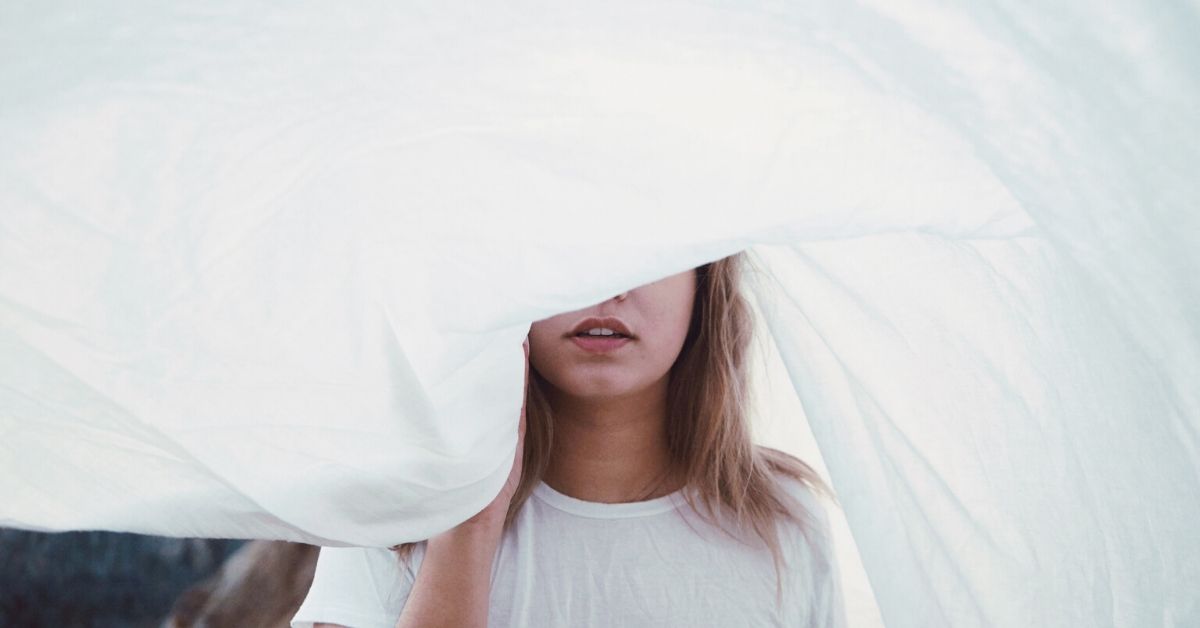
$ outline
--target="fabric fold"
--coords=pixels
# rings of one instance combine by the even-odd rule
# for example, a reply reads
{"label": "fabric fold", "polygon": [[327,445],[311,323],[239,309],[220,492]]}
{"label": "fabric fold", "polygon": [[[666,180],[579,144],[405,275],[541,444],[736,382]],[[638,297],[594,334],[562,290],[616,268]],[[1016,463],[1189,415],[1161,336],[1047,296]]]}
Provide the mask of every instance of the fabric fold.
{"label": "fabric fold", "polygon": [[210,3],[203,7],[14,5],[0,9],[0,92],[0,259],[0,525],[42,530],[107,529],[167,535],[273,539],[378,547],[425,538],[468,518],[498,492],[512,455],[521,396],[521,342],[532,320],[591,305],[623,290],[747,249],[757,263],[748,284],[790,394],[811,430],[857,549],[874,599],[887,626],[1180,626],[1200,623],[1200,545],[1191,529],[1200,516],[1200,217],[1196,215],[1197,55],[1187,29],[1197,18],[1188,3],[1079,9],[888,3],[609,3],[602,7],[535,2],[479,12],[417,2],[331,6]]}

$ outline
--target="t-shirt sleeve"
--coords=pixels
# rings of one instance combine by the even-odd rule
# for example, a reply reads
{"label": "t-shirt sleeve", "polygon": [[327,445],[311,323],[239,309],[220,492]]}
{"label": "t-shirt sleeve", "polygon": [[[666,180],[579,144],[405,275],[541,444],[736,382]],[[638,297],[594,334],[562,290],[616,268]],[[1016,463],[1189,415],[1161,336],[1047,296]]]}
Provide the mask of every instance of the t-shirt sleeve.
{"label": "t-shirt sleeve", "polygon": [[[828,547],[828,560],[823,564],[818,564],[814,569],[812,581],[813,585],[810,628],[845,628],[847,624],[844,599],[842,594],[840,572],[837,561],[832,554],[832,547]],[[825,527],[828,534],[828,522]]]}
{"label": "t-shirt sleeve", "polygon": [[824,501],[808,488],[797,484],[792,484],[789,488],[806,510],[809,527],[809,535],[798,541],[798,546],[806,548],[804,554],[809,567],[808,577],[803,579],[804,587],[803,597],[809,599],[807,628],[846,628],[847,622],[841,583],[841,576],[836,557],[828,509]]}
{"label": "t-shirt sleeve", "polygon": [[418,545],[410,567],[404,566],[396,554],[386,548],[322,547],[319,553],[313,581],[308,593],[290,623],[291,628],[312,628],[315,623],[326,622],[354,628],[394,628],[414,583],[422,545]]}

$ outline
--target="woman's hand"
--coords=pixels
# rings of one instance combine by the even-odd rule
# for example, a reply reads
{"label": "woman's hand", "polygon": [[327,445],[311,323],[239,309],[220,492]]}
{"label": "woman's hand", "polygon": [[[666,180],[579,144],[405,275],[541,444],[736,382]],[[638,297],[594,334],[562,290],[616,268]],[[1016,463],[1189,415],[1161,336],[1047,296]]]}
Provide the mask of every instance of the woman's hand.
{"label": "woman's hand", "polygon": [[[491,590],[492,566],[504,532],[504,519],[509,513],[509,505],[521,482],[521,471],[524,452],[524,401],[521,401],[521,421],[517,425],[517,447],[508,479],[494,500],[472,518],[428,539],[420,569],[396,626],[400,628],[465,627],[487,627],[487,605]],[[529,340],[527,336],[522,346],[526,360],[526,385],[529,386]]]}
{"label": "woman's hand", "polygon": [[[487,507],[467,521],[428,540],[424,556],[413,586],[397,624],[398,628],[471,627],[485,627],[487,623],[492,567],[503,533],[503,526],[509,506],[519,484],[522,472],[526,418],[524,401],[519,421],[517,445],[512,469],[500,492]],[[529,378],[529,338],[523,344],[526,386]]]}
{"label": "woman's hand", "polygon": [[[502,525],[506,517],[510,503],[515,495],[521,479],[523,466],[524,438],[526,427],[526,395],[521,408],[518,429],[518,439],[512,468],[506,481],[499,493],[488,506],[471,518],[467,520],[466,524],[477,524],[481,523]],[[525,363],[525,385],[527,390],[529,374],[529,341],[527,337],[523,343],[523,348]]]}

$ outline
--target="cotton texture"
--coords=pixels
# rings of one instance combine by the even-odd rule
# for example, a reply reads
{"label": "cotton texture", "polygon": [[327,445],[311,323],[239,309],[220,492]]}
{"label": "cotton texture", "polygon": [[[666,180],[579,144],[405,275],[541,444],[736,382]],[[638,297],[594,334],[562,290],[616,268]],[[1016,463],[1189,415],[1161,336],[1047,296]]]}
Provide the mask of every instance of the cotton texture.
{"label": "cotton texture", "polygon": [[889,628],[1200,626],[1200,212],[1200,63],[1194,2],[1032,6],[914,0],[814,1],[520,2],[487,8],[418,1],[353,3],[133,2],[5,3],[0,7],[0,479],[0,525],[39,530],[102,529],[177,536],[280,539],[340,547],[384,547],[428,538],[474,515],[498,493],[513,460],[522,395],[522,341],[532,321],[596,304],[620,292],[743,250],[755,261],[745,288],[761,319],[759,340],[772,368],[756,366],[756,426],[773,425],[789,453],[811,432],[813,460],[839,495],[830,523],[852,541],[845,571],[862,577],[849,611],[870,607]]}
{"label": "cotton texture", "polygon": [[[768,549],[731,538],[695,515],[679,492],[644,502],[610,504],[581,501],[540,483],[503,538],[493,566],[488,623],[491,627],[550,626],[607,627],[611,626],[750,627],[770,626],[838,628],[846,626],[829,541],[829,525],[821,503],[805,488],[789,480],[787,490],[813,513],[812,546],[795,522],[781,527],[781,544],[786,565],[780,606],[776,606],[775,570]],[[396,625],[420,569],[425,543],[417,544],[411,567],[404,567],[395,553],[385,548],[322,548],[313,585],[291,624],[293,628],[310,628],[321,621],[357,628],[391,628]]]}

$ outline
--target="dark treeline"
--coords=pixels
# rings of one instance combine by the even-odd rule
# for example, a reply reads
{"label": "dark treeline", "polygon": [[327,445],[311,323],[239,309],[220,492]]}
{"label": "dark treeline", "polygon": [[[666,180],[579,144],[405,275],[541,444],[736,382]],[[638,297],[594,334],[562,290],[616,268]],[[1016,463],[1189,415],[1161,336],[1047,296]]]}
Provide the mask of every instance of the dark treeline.
{"label": "dark treeline", "polygon": [[238,540],[182,539],[107,532],[41,533],[0,528],[0,626],[30,628],[42,626],[104,628],[157,628],[179,595],[191,585],[215,572],[229,555],[245,542]]}

